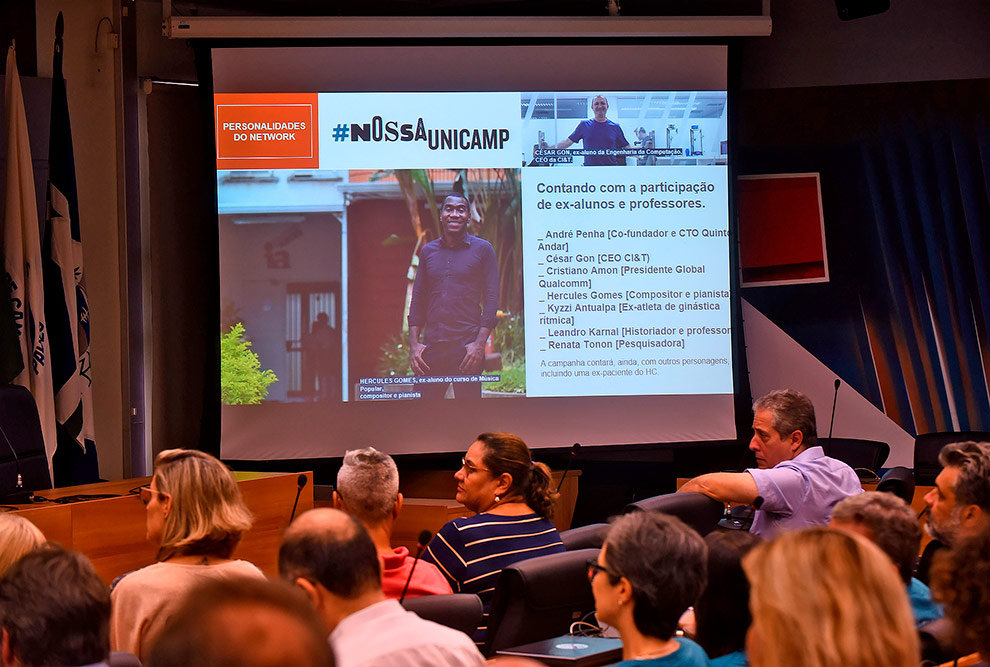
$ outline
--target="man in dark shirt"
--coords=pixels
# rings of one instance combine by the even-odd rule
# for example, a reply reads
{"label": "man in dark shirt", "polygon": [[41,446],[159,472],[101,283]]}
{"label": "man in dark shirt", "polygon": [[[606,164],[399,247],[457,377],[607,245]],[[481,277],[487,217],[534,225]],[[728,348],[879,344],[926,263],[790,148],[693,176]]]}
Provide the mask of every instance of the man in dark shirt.
{"label": "man in dark shirt", "polygon": [[[572,134],[557,144],[556,148],[565,149],[582,140],[585,149],[624,149],[630,147],[619,125],[606,118],[608,103],[605,97],[597,94],[592,101],[592,109],[594,113],[594,118],[580,122]],[[584,166],[623,166],[627,163],[625,156],[603,155],[584,155]]]}
{"label": "man in dark shirt", "polygon": [[[490,243],[466,233],[470,214],[470,203],[461,193],[447,195],[441,206],[440,220],[444,236],[425,245],[420,253],[408,320],[410,336],[411,369],[418,376],[478,375],[483,371],[486,341],[495,325],[498,300],[498,273],[495,253]],[[416,386],[423,399],[439,399],[444,397],[448,383],[424,383]],[[481,398],[481,383],[454,383],[455,398],[472,397]]]}

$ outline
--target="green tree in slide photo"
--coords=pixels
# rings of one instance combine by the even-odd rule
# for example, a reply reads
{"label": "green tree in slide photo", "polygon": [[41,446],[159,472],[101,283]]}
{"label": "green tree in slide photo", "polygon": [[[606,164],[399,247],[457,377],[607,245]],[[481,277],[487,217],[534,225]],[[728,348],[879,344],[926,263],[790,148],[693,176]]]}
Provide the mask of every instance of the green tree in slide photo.
{"label": "green tree in slide photo", "polygon": [[222,333],[220,343],[221,381],[221,394],[222,402],[227,405],[259,404],[268,396],[268,386],[279,380],[271,369],[261,371],[259,356],[250,350],[252,343],[244,337],[245,330],[242,322],[236,322],[227,333]]}

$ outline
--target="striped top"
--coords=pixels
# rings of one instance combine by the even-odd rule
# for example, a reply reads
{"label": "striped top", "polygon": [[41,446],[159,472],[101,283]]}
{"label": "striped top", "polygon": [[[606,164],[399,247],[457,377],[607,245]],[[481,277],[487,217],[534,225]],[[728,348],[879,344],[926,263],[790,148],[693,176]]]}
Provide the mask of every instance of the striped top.
{"label": "striped top", "polygon": [[518,516],[507,516],[482,513],[471,517],[459,518],[446,523],[429,544],[422,558],[436,565],[449,581],[455,593],[473,593],[479,595],[484,605],[484,620],[473,636],[477,644],[483,642],[487,626],[488,612],[499,572],[505,567],[526,559],[566,551],[552,522],[534,513]]}

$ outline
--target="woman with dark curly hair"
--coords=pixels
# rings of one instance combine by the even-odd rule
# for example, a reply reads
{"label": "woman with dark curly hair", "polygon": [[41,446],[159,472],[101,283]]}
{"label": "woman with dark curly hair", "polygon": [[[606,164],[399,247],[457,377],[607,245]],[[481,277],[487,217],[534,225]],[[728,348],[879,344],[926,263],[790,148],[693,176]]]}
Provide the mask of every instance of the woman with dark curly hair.
{"label": "woman with dark curly hair", "polygon": [[[931,580],[934,597],[944,604],[946,616],[953,621],[958,646],[964,650],[976,650],[969,660],[960,659],[959,664],[990,666],[990,529],[985,529],[975,536],[961,542],[950,552],[939,555],[933,567]],[[972,662],[978,656],[980,663]]]}
{"label": "woman with dark curly hair", "polygon": [[[532,454],[523,440],[511,433],[481,433],[463,458],[461,468],[454,476],[458,484],[455,499],[477,515],[453,520],[443,526],[424,553],[423,559],[436,565],[447,578],[456,593],[477,593],[484,603],[486,620],[497,577],[503,568],[525,559],[565,551],[559,535],[551,520],[556,496],[551,487],[550,470],[545,464],[532,461]],[[488,622],[484,619],[474,636],[477,643],[483,641]]]}

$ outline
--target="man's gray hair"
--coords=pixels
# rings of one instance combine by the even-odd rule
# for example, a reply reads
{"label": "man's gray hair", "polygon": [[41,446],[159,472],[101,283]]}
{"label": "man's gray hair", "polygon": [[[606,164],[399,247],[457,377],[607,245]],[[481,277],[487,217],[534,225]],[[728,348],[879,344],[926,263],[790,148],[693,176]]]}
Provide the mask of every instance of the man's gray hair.
{"label": "man's gray hair", "polygon": [[375,525],[384,521],[391,513],[398,493],[399,481],[397,466],[391,456],[370,448],[346,451],[342,466],[337,476],[337,491],[349,512],[366,524]]}
{"label": "man's gray hair", "polygon": [[957,505],[977,505],[986,512],[990,512],[990,443],[984,442],[965,441],[945,445],[940,452],[939,461],[944,466],[958,467],[960,471],[956,480],[954,491]]}
{"label": "man's gray hair", "polygon": [[757,399],[753,404],[753,411],[769,411],[772,415],[771,424],[781,437],[784,438],[799,430],[803,433],[803,446],[809,448],[817,445],[817,432],[814,406],[810,399],[802,393],[794,390],[775,390]]}
{"label": "man's gray hair", "polygon": [[873,491],[850,496],[844,499],[835,506],[831,517],[833,521],[856,524],[868,530],[872,541],[888,555],[897,567],[902,578],[906,583],[910,581],[919,550],[922,531],[914,512],[904,500],[890,493]]}

